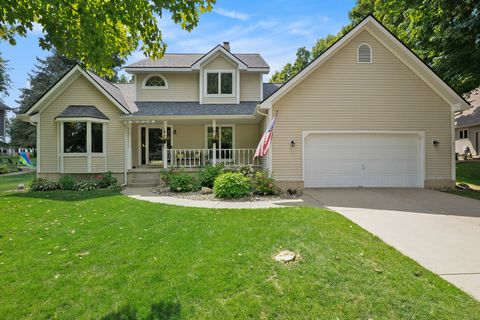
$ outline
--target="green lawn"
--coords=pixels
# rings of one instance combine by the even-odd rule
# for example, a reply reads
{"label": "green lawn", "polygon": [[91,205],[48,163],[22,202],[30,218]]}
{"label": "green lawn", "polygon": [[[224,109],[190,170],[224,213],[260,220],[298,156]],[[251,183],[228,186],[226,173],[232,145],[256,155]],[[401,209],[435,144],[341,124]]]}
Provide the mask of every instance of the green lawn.
{"label": "green lawn", "polygon": [[465,183],[471,185],[469,186],[475,190],[467,190],[463,191],[455,190],[448,192],[454,194],[480,200],[480,161],[477,163],[473,162],[463,163],[456,163],[456,179],[457,183]]}
{"label": "green lawn", "polygon": [[465,183],[470,184],[476,186],[480,189],[480,161],[477,163],[472,162],[466,163],[457,163],[456,166],[457,182],[460,183]]}
{"label": "green lawn", "polygon": [[18,185],[23,183],[23,184],[27,185],[30,180],[32,180],[35,175],[35,173],[22,173],[24,174],[14,175],[6,175],[8,176],[1,175],[0,178],[0,193],[3,192],[7,191],[16,190]]}
{"label": "green lawn", "polygon": [[[134,200],[115,192],[87,192],[13,193],[0,195],[0,319],[177,319],[184,318],[207,319],[448,319],[480,319],[480,303],[336,213],[314,208],[295,208],[244,210],[222,210],[175,207]],[[300,252],[301,260],[288,266],[274,262],[272,256],[282,248]]]}

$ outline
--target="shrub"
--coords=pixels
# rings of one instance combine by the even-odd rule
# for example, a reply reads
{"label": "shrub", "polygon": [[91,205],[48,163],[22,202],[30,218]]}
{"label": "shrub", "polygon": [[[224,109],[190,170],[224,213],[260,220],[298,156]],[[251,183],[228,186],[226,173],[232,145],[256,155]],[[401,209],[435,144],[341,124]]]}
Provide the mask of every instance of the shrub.
{"label": "shrub", "polygon": [[194,175],[186,173],[177,173],[169,175],[169,189],[174,192],[186,192],[195,191],[200,189],[200,185],[197,178]]}
{"label": "shrub", "polygon": [[90,191],[95,190],[99,188],[99,181],[101,180],[95,179],[86,179],[88,180],[83,180],[77,183],[76,186],[76,190],[81,191]]}
{"label": "shrub", "polygon": [[0,164],[0,174],[5,174],[9,172],[9,169],[7,165],[5,164]]}
{"label": "shrub", "polygon": [[172,172],[170,171],[163,171],[160,176],[160,179],[166,184],[164,185],[169,185],[170,181],[170,176],[171,178]]}
{"label": "shrub", "polygon": [[30,190],[33,191],[51,191],[58,190],[60,187],[59,183],[43,178],[39,177],[41,178],[35,178],[31,181],[30,186]]}
{"label": "shrub", "polygon": [[245,165],[247,166],[241,166],[238,170],[238,172],[245,176],[245,177],[252,178],[254,177],[255,171],[252,166]]}
{"label": "shrub", "polygon": [[263,171],[259,171],[255,173],[253,177],[252,182],[253,193],[259,195],[275,195],[279,193],[279,189],[275,184],[274,179],[267,172]]}
{"label": "shrub", "polygon": [[223,169],[224,169],[224,165],[222,164],[218,164],[214,166],[213,165],[209,165],[203,168],[199,173],[199,181],[200,185],[204,187],[213,188],[214,182],[217,177],[221,174]]}
{"label": "shrub", "polygon": [[59,180],[60,189],[63,190],[76,190],[76,187],[77,183],[74,177],[67,175],[63,175]]}
{"label": "shrub", "polygon": [[230,199],[237,198],[241,198],[247,196],[251,193],[251,179],[245,176],[240,173],[231,172],[227,172],[222,174],[216,178],[213,190],[216,197]]}
{"label": "shrub", "polygon": [[117,180],[115,176],[113,176],[112,172],[108,171],[109,172],[104,173],[99,177],[98,182],[98,188],[105,189],[116,189],[118,185],[118,184]]}

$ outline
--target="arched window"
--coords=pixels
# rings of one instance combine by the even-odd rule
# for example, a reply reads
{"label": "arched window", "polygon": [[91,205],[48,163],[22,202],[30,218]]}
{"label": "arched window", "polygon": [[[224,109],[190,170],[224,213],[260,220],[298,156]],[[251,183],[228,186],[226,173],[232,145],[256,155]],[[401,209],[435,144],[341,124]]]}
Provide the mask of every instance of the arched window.
{"label": "arched window", "polygon": [[168,87],[166,79],[164,77],[157,75],[153,76],[152,76],[145,79],[143,86],[145,88],[160,88],[165,89]]}
{"label": "arched window", "polygon": [[357,63],[371,63],[372,61],[372,49],[370,45],[366,43],[363,43],[359,45],[357,49]]}

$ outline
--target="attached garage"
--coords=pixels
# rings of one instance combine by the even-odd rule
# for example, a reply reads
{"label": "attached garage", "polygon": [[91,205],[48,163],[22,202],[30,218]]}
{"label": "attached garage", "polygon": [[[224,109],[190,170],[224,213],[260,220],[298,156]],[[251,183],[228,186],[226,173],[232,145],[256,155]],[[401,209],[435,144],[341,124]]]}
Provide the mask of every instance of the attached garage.
{"label": "attached garage", "polygon": [[387,132],[304,132],[304,149],[303,162],[305,187],[423,187],[423,134],[408,132],[403,133]]}

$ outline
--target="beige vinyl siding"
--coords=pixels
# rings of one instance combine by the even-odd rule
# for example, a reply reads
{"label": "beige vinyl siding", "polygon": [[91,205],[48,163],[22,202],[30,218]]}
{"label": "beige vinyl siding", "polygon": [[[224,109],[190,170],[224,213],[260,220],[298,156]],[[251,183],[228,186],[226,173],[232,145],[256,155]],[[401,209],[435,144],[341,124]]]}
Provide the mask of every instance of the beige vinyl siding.
{"label": "beige vinyl siding", "polygon": [[68,156],[64,158],[64,172],[67,173],[86,173],[88,169],[87,166],[87,157],[83,156]]}
{"label": "beige vinyl siding", "polygon": [[177,149],[201,149],[205,148],[205,125],[174,125],[173,128],[177,133],[173,136],[173,147]]}
{"label": "beige vinyl siding", "polygon": [[157,73],[138,73],[134,76],[138,77],[136,82],[137,96],[137,101],[199,101],[199,77],[198,72],[163,72],[165,73],[160,73],[166,80],[168,84],[168,89],[142,89],[142,86],[146,78],[154,75]]}
{"label": "beige vinyl siding", "polygon": [[92,155],[91,160],[91,172],[96,173],[106,172],[105,171],[105,157],[103,156]]}
{"label": "beige vinyl siding", "polygon": [[217,56],[203,66],[203,71],[214,70],[223,70],[221,71],[227,70],[233,72],[233,97],[223,97],[207,96],[205,95],[206,89],[206,78],[205,74],[202,75],[204,83],[202,92],[203,96],[203,104],[221,104],[236,103],[237,101],[236,94],[237,96],[237,88],[236,83],[237,79],[236,72],[237,66],[225,58],[223,54]]}
{"label": "beige vinyl siding", "polygon": [[221,70],[228,70],[232,69],[232,70],[236,69],[236,64],[235,64],[223,56],[223,54],[220,54],[215,57],[214,57],[202,67],[206,70],[210,69]]}
{"label": "beige vinyl siding", "polygon": [[[278,109],[278,115],[272,145],[273,157],[272,162],[274,174],[277,180],[302,181],[302,130],[352,130],[425,131],[426,179],[451,179],[452,168],[451,111],[450,106],[404,64],[397,59],[394,55],[367,32],[363,31],[332,57],[273,105],[273,115]],[[372,46],[372,64],[357,64],[357,46],[364,42]],[[435,148],[432,143],[434,139],[441,143]],[[295,140],[296,146],[291,148],[290,140]]]}
{"label": "beige vinyl siding", "polygon": [[259,73],[255,73],[241,72],[240,75],[240,101],[260,101],[260,91],[261,85],[260,81],[261,77]]}
{"label": "beige vinyl siding", "polygon": [[235,148],[240,149],[253,149],[257,147],[260,137],[260,127],[259,123],[254,125],[235,125]]}
{"label": "beige vinyl siding", "polygon": [[[45,109],[40,112],[40,173],[59,173],[59,147],[58,126],[54,120],[68,105],[92,105],[96,107],[110,119],[110,122],[106,124],[106,137],[107,165],[107,170],[114,172],[124,172],[124,126],[117,118],[123,113],[92,84],[83,76],[79,76],[51,103]],[[70,161],[66,156],[64,163],[65,172],[82,172],[87,173],[87,163],[86,156],[82,156],[82,160],[76,158]],[[76,165],[80,169],[73,169]]]}

